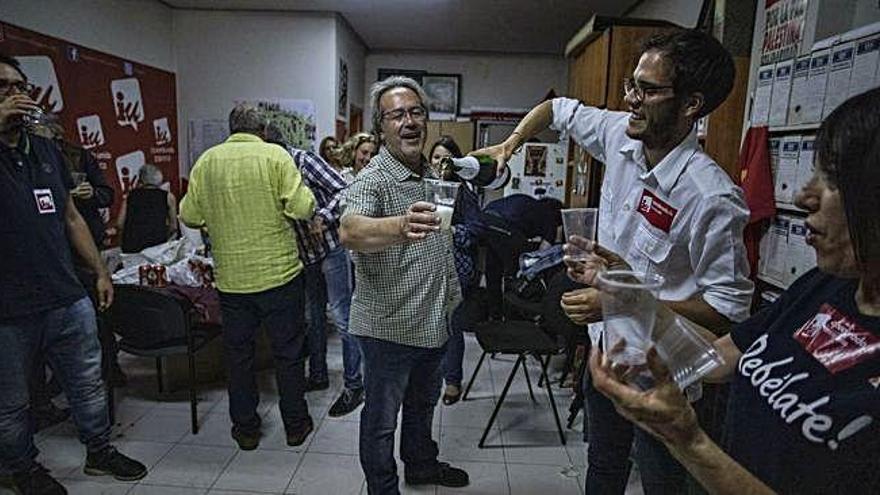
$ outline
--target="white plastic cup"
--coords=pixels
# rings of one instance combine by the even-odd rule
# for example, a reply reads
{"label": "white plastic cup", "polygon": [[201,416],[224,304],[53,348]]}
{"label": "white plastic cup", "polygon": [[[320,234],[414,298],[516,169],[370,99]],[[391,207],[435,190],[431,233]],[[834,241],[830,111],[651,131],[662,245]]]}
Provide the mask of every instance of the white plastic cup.
{"label": "white plastic cup", "polygon": [[436,208],[435,212],[441,219],[440,230],[449,230],[451,227],[451,223],[458,190],[460,183],[433,179],[425,179],[426,197],[426,201],[435,204]]}
{"label": "white plastic cup", "polygon": [[724,362],[714,347],[702,337],[689,321],[676,315],[672,321],[663,328],[655,328],[652,339],[659,356],[669,369],[673,379],[682,390],[699,381],[707,374]]}
{"label": "white plastic cup", "polygon": [[598,273],[597,286],[600,292],[604,325],[603,339],[603,352],[615,364],[634,366],[644,366],[647,361],[647,353],[652,344],[652,333],[656,317],[656,294],[664,282],[664,278],[659,275],[641,273],[627,270],[613,270]]}
{"label": "white plastic cup", "polygon": [[[595,208],[575,208],[561,210],[564,232],[566,243],[572,235],[579,236],[591,241],[595,239],[598,217],[598,210]],[[576,246],[570,245],[572,250],[569,256],[576,261],[586,261],[590,253]]]}
{"label": "white plastic cup", "polygon": [[82,172],[72,172],[71,174],[74,186],[75,187],[77,187],[87,181],[87,174]]}

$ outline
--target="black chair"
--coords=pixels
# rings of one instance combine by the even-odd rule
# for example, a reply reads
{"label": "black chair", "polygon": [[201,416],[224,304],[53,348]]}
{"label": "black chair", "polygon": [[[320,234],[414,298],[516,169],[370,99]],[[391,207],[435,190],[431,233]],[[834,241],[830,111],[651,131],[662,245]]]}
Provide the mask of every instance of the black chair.
{"label": "black chair", "polygon": [[550,402],[561,443],[565,445],[566,441],[560,420],[550,381],[547,376],[547,368],[551,357],[564,349],[564,343],[554,335],[545,331],[541,310],[541,303],[522,299],[512,292],[508,292],[504,295],[506,319],[483,322],[475,327],[475,335],[483,351],[461,400],[465,400],[484,361],[487,354],[515,354],[517,358],[480,440],[478,446],[484,448],[486,439],[505,399],[519,367],[522,366],[531,399],[535,399],[527,369],[527,356],[533,356],[541,364],[541,382],[547,384],[545,388]]}
{"label": "black chair", "polygon": [[114,285],[115,298],[107,316],[107,323],[112,331],[120,337],[118,344],[119,349],[134,355],[155,358],[159,394],[163,393],[162,374],[162,358],[171,355],[186,354],[189,362],[189,390],[191,409],[191,424],[192,434],[198,434],[197,397],[195,367],[195,353],[220,334],[219,327],[212,325],[200,325],[195,323],[195,313],[190,303],[153,288],[134,285]]}

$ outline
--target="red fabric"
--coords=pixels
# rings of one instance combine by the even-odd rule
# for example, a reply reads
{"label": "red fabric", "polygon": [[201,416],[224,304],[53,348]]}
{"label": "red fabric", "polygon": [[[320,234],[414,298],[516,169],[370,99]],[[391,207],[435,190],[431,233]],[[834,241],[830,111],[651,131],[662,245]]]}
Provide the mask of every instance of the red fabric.
{"label": "red fabric", "polygon": [[750,128],[747,133],[738,160],[738,168],[740,172],[740,184],[743,190],[746,203],[750,210],[750,218],[749,223],[744,232],[744,241],[751,269],[751,276],[753,280],[757,275],[760,239],[766,229],[768,222],[776,213],[773,182],[768,145],[769,141],[769,129],[765,126]]}

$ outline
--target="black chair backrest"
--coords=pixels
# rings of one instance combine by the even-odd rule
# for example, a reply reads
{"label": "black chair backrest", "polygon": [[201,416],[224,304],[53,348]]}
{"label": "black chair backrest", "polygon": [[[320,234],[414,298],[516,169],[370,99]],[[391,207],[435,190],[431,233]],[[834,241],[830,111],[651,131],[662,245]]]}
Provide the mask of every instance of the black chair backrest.
{"label": "black chair backrest", "polygon": [[114,287],[115,295],[114,302],[109,310],[109,323],[113,331],[121,337],[125,346],[138,349],[155,349],[168,346],[186,344],[186,330],[189,323],[188,308],[186,304],[175,298],[152,288],[134,285],[118,285]]}
{"label": "black chair backrest", "polygon": [[542,299],[542,315],[545,328],[548,332],[560,335],[568,341],[585,335],[585,328],[576,324],[570,320],[560,306],[561,297],[566,292],[584,287],[583,285],[569,279],[565,270],[561,269],[551,273],[547,280],[547,290]]}

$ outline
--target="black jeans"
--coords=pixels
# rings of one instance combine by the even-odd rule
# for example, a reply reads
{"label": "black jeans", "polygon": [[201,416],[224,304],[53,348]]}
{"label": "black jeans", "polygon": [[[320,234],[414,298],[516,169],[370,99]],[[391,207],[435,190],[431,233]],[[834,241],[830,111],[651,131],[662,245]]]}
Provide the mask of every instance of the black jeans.
{"label": "black jeans", "polygon": [[249,432],[258,428],[259,422],[256,411],[259,400],[259,393],[254,374],[254,365],[256,333],[262,323],[270,339],[275,365],[277,386],[280,397],[279,407],[285,427],[288,431],[298,430],[310,421],[305,395],[304,354],[305,327],[304,322],[304,277],[298,276],[286,284],[258,293],[242,294],[219,292],[223,319],[223,336],[229,375],[228,386],[230,414],[234,427]]}
{"label": "black jeans", "polygon": [[364,360],[365,402],[361,413],[359,450],[361,464],[365,474],[369,495],[399,494],[397,468],[394,456],[394,440],[398,413],[402,405],[400,456],[408,473],[418,473],[434,469],[437,463],[438,447],[432,436],[432,424],[434,408],[440,395],[441,383],[441,362],[445,353],[445,346],[440,348],[424,348],[408,346],[387,341],[358,336]]}
{"label": "black jeans", "polygon": [[686,471],[672,456],[664,445],[617,413],[612,402],[593,387],[589,374],[584,379],[585,408],[588,426],[588,435],[586,493],[590,495],[624,494],[631,466],[629,458],[635,440],[634,457],[639,467],[644,493],[648,495],[675,495],[683,493],[685,489]]}

